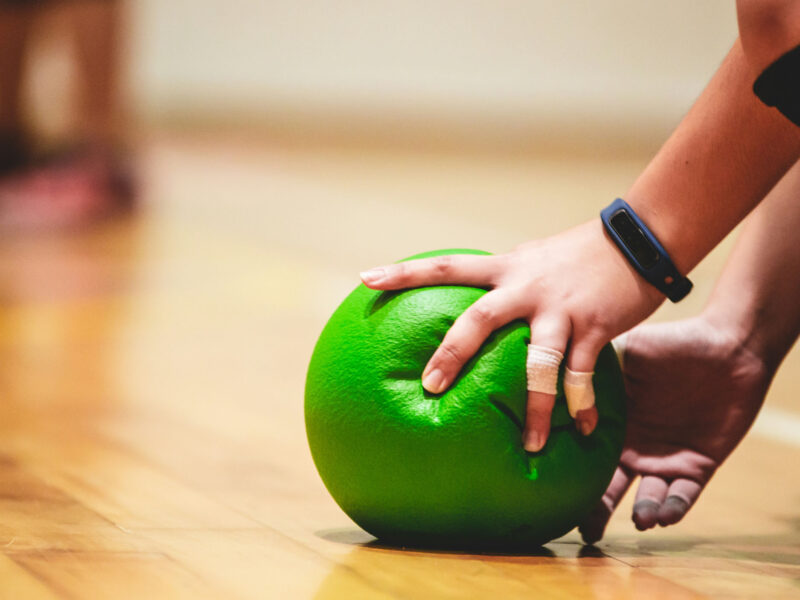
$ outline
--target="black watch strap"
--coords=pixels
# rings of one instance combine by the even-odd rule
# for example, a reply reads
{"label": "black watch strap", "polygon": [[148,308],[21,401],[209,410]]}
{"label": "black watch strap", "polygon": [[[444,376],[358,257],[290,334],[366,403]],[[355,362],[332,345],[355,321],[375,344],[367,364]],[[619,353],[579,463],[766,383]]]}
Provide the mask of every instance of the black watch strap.
{"label": "black watch strap", "polygon": [[655,236],[627,203],[619,198],[601,212],[601,218],[607,233],[637,271],[641,275],[651,284],[664,294],[673,302],[677,302],[684,298],[691,290],[693,285],[689,279],[680,274],[666,251]]}

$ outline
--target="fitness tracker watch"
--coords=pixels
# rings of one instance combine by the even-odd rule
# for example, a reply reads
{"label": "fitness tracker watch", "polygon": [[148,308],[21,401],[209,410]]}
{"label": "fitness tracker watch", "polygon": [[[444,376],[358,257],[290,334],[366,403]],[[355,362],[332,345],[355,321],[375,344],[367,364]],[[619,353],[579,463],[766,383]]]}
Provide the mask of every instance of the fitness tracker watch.
{"label": "fitness tracker watch", "polygon": [[601,212],[601,218],[607,233],[637,271],[641,275],[651,284],[664,294],[673,302],[678,302],[690,292],[693,286],[690,280],[679,273],[666,251],[654,235],[628,204],[619,197]]}

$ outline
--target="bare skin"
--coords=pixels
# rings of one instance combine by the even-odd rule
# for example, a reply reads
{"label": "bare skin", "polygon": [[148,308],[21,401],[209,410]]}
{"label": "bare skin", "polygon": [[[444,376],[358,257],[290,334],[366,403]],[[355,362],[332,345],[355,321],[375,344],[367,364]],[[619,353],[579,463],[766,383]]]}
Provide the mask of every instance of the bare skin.
{"label": "bare skin", "polygon": [[[569,344],[567,366],[574,371],[592,371],[601,347],[645,318],[665,299],[636,273],[604,233],[599,218],[551,238],[525,243],[511,252],[493,257],[468,256],[416,260],[363,272],[362,279],[370,288],[384,290],[439,284],[460,284],[487,287],[491,290],[463,314],[451,328],[423,371],[423,386],[432,393],[440,393],[452,383],[463,366],[493,330],[515,319],[527,319],[532,329],[532,342],[564,352]],[[630,189],[625,197],[671,253],[678,269],[686,274],[757,204],[800,156],[800,130],[778,112],[763,105],[752,93],[752,76],[741,45],[738,40],[718,71],[681,124]],[[539,451],[547,440],[555,396],[530,391],[523,442],[528,451]],[[578,412],[575,424],[584,435],[592,432],[598,419],[595,408]]]}
{"label": "bare skin", "polygon": [[625,368],[626,388],[630,398],[627,436],[620,463],[601,502],[581,525],[580,530],[586,544],[599,541],[611,515],[635,478],[640,477],[632,518],[638,530],[647,530],[657,525],[666,526],[678,522],[694,503],[716,470],[744,437],[760,409],[773,374],[760,358],[742,346],[728,331],[717,329],[704,316],[679,322],[642,325],[626,335]]}
{"label": "bare skin", "polygon": [[800,162],[793,167],[748,220],[702,316],[677,323],[647,324],[634,329],[623,337],[625,384],[630,399],[628,435],[618,470],[600,504],[580,527],[586,543],[599,541],[608,520],[635,477],[640,477],[632,519],[640,530],[677,523],[692,506],[711,477],[748,431],[763,403],[770,382],[800,332],[800,255],[795,248],[796,233],[800,228]]}
{"label": "bare skin", "polygon": [[[601,223],[597,221],[588,223],[551,238],[524,244],[509,254],[494,256],[455,255],[414,261],[385,266],[373,272],[384,277],[372,280],[370,274],[361,275],[365,284],[374,289],[396,289],[449,283],[492,288],[456,320],[423,372],[423,384],[431,393],[442,393],[455,378],[463,365],[476,351],[493,330],[515,319],[524,319],[530,322],[534,343],[564,352],[571,334],[573,342],[568,358],[568,366],[575,371],[592,371],[599,349],[610,337],[630,328],[650,314],[662,302],[657,291],[639,278],[621,254],[605,239]],[[539,450],[547,439],[554,396],[531,392],[529,397],[524,441],[528,449]],[[577,413],[578,428],[588,435],[597,423],[597,409],[592,408]],[[612,277],[613,285],[600,285],[604,277]],[[583,255],[593,260],[579,260]],[[586,284],[576,286],[576,280]]]}

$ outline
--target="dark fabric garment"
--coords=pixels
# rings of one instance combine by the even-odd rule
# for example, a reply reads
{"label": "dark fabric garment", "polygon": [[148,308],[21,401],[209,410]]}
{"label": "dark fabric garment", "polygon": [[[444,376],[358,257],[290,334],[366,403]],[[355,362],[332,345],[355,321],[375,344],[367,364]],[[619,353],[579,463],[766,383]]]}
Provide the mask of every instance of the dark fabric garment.
{"label": "dark fabric garment", "polygon": [[782,56],[768,67],[758,78],[754,84],[753,91],[766,105],[776,108],[796,125],[800,126],[800,45]]}

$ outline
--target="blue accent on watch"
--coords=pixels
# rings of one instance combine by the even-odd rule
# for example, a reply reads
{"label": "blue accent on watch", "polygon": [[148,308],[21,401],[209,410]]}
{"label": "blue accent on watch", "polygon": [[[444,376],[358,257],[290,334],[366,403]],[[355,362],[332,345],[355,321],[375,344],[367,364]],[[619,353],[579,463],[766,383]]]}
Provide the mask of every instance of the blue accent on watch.
{"label": "blue accent on watch", "polygon": [[654,235],[628,204],[619,198],[601,212],[601,217],[606,231],[634,268],[651,284],[664,294],[673,302],[678,302],[690,292],[693,286],[690,280],[679,273],[666,251]]}

